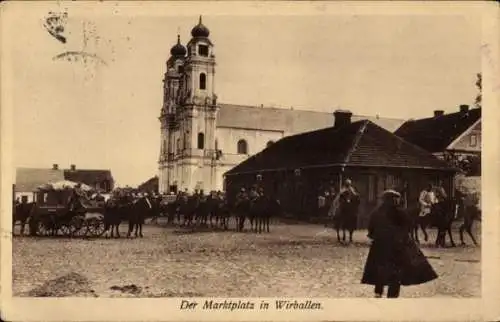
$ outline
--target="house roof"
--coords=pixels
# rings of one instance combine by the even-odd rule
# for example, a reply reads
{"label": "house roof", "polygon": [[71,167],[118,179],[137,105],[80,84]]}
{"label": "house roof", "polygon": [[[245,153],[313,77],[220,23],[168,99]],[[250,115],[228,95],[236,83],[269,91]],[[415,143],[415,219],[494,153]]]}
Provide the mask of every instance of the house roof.
{"label": "house roof", "polygon": [[80,169],[72,170],[68,169],[64,169],[64,175],[65,179],[70,181],[81,182],[92,186],[97,182],[101,182],[105,180],[114,181],[110,170],[102,170]]}
{"label": "house roof", "polygon": [[36,191],[37,187],[43,184],[47,183],[51,183],[64,180],[64,174],[62,170],[45,169],[37,168],[16,168],[15,191],[18,192],[31,192]]}
{"label": "house roof", "polygon": [[[263,107],[228,104],[219,104],[220,108],[217,117],[217,127],[226,127],[248,129],[282,131],[286,135],[290,135],[331,127],[334,122],[333,113],[280,108]],[[400,119],[386,118],[382,118],[371,116],[367,116],[353,115],[351,120],[355,121],[367,119],[392,132],[399,128],[405,121]]]}
{"label": "house roof", "polygon": [[231,175],[243,173],[252,173],[270,170],[274,170],[332,166],[361,167],[411,168],[453,170],[447,164],[421,148],[408,142],[370,121],[357,121],[341,127],[333,127],[286,137],[231,169],[225,175]]}
{"label": "house roof", "polygon": [[470,109],[467,113],[459,112],[417,120],[411,120],[404,123],[400,128],[396,130],[395,134],[414,144],[419,146],[430,152],[442,152],[457,138],[474,124],[481,118],[481,108]]}

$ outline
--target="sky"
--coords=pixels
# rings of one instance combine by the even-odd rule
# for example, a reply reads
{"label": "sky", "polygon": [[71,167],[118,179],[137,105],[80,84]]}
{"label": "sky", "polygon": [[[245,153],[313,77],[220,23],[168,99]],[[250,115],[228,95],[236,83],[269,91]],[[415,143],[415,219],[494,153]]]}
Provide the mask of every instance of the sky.
{"label": "sky", "polygon": [[[250,13],[244,16],[204,14],[203,22],[209,29],[217,61],[215,86],[219,102],[249,105],[259,105],[332,112],[337,108],[348,109],[359,115],[376,115],[406,119],[432,116],[433,110],[457,111],[460,104],[473,104],[477,91],[475,85],[476,73],[480,71],[481,19],[472,15],[350,15],[346,14],[286,15]],[[170,49],[176,42],[178,31],[184,44],[190,40],[190,30],[198,23],[198,15],[205,13],[193,6],[188,14],[176,15],[169,11],[146,15],[95,14],[90,11],[74,11],[53,5],[53,12],[68,11],[64,34],[68,42],[64,44],[51,36],[43,26],[48,10],[34,10],[15,22],[18,32],[8,48],[11,59],[11,69],[14,140],[13,162],[16,167],[51,167],[55,162],[63,169],[74,163],[78,169],[111,169],[117,185],[138,185],[156,174],[160,143],[160,124],[158,120],[163,97],[162,80]],[[54,59],[57,55],[68,51],[83,51],[99,57],[86,62]]]}

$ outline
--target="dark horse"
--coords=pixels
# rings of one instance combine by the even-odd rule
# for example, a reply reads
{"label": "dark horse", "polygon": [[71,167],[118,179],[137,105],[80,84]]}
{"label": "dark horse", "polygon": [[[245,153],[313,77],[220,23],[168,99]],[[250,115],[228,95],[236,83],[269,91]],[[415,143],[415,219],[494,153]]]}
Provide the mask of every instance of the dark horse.
{"label": "dark horse", "polygon": [[454,247],[456,246],[452,235],[452,225],[455,218],[456,202],[453,198],[448,198],[444,200],[437,203],[432,206],[432,209],[430,214],[433,225],[436,226],[438,231],[436,241],[435,243],[436,247],[446,247],[446,233],[448,233],[450,240],[451,246]]}
{"label": "dark horse", "polygon": [[21,203],[14,205],[12,211],[13,211],[12,228],[12,233],[14,233],[14,229],[15,225],[19,220],[20,223],[20,236],[24,235],[24,233],[25,227],[27,222],[30,217],[36,203],[32,202],[27,202],[29,203]]}
{"label": "dark horse", "polygon": [[271,197],[265,196],[260,196],[256,201],[253,206],[254,210],[252,211],[253,215],[253,220],[255,220],[255,231],[260,233],[264,231],[270,232],[270,220],[272,216],[280,216],[281,212],[281,206],[279,200]]}
{"label": "dark horse", "polygon": [[143,237],[142,231],[142,227],[144,223],[146,217],[150,215],[150,213],[153,209],[151,202],[147,196],[142,196],[137,199],[130,204],[127,208],[129,227],[127,237],[130,237],[133,230],[135,237]]}
{"label": "dark horse", "polygon": [[428,234],[426,228],[431,225],[431,215],[429,214],[421,216],[420,217],[421,209],[418,203],[414,207],[410,207],[406,210],[411,221],[411,234],[410,234],[412,238],[416,243],[420,243],[419,236],[419,228],[423,232],[425,241],[428,241]]}
{"label": "dark horse", "polygon": [[128,216],[127,209],[128,205],[125,201],[121,201],[114,199],[109,199],[105,205],[104,219],[105,223],[105,234],[107,238],[109,232],[110,233],[110,237],[114,237],[114,232],[116,232],[116,237],[120,238],[119,226],[122,222],[127,220]]}
{"label": "dark horse", "polygon": [[478,244],[472,233],[472,227],[475,220],[480,221],[481,221],[481,213],[480,209],[476,206],[464,206],[462,211],[463,217],[463,222],[459,229],[461,244],[463,245],[467,244],[464,241],[463,236],[464,230],[469,235],[475,245],[479,245]]}
{"label": "dark horse", "polygon": [[353,233],[357,226],[357,216],[360,203],[359,195],[350,193],[347,191],[345,191],[340,194],[338,202],[339,202],[339,207],[334,215],[334,225],[336,229],[338,242],[341,242],[340,233],[341,229],[343,233],[342,242],[346,242],[346,231],[350,232],[349,233],[349,243],[352,243],[353,239]]}

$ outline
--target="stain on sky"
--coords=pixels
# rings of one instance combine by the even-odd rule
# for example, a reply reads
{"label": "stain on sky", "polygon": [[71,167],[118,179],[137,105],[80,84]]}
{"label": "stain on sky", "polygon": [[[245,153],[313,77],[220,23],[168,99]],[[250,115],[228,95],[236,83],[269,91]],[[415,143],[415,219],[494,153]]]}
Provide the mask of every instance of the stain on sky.
{"label": "stain on sky", "polygon": [[47,17],[45,18],[44,25],[45,28],[54,38],[63,43],[66,43],[66,37],[63,35],[65,31],[65,26],[67,22],[67,12],[61,13],[49,12]]}

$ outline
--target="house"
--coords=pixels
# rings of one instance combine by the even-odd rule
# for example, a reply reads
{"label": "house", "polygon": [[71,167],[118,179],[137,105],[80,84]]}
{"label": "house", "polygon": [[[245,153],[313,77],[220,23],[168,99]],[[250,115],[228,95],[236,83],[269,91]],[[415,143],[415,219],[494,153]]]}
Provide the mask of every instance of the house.
{"label": "house", "polygon": [[480,176],[481,170],[481,108],[476,108],[470,109],[468,105],[460,105],[459,109],[456,113],[445,114],[440,110],[436,110],[432,117],[416,120],[411,120],[404,123],[400,128],[395,131],[395,134],[408,141],[432,153],[438,157],[462,169],[467,174],[473,176]]}
{"label": "house", "polygon": [[111,192],[114,188],[114,179],[112,175],[110,170],[86,169],[76,169],[76,165],[71,165],[69,169],[64,170],[64,175],[65,179],[71,181],[84,183],[96,189],[102,190],[102,192],[107,193]]}
{"label": "house", "polygon": [[65,180],[84,183],[95,188],[101,189],[103,192],[107,193],[114,189],[114,181],[112,176],[110,170],[84,170],[76,169],[75,165],[71,165],[70,169],[60,169],[58,164],[53,164],[52,168],[25,168],[21,167],[16,169],[16,177],[13,189],[15,199],[19,198],[20,201],[25,200],[29,202],[33,201],[33,193],[39,185]]}
{"label": "house", "polygon": [[358,223],[360,227],[366,227],[370,211],[374,208],[382,191],[389,188],[396,188],[403,192],[404,199],[407,205],[417,202],[420,191],[430,182],[441,181],[447,193],[453,194],[453,180],[456,170],[424,149],[404,140],[369,120],[351,121],[352,112],[347,111],[336,111],[333,127],[286,137],[278,141],[225,173],[225,181],[228,197],[232,199],[240,188],[256,184],[264,188],[265,192],[278,198],[286,212],[293,213],[299,217],[308,218],[317,203],[318,189],[334,183],[338,192],[341,184],[346,178],[350,178],[361,195],[361,209]]}
{"label": "house", "polygon": [[33,193],[37,188],[39,186],[46,183],[61,181],[65,179],[63,170],[59,169],[57,164],[54,164],[52,168],[43,169],[39,168],[16,168],[16,175],[14,187],[14,199],[19,199],[20,201],[33,202]]}
{"label": "house", "polygon": [[158,193],[158,190],[159,180],[158,176],[155,176],[138,186],[138,190],[142,192],[146,192],[151,193],[149,192]]}

